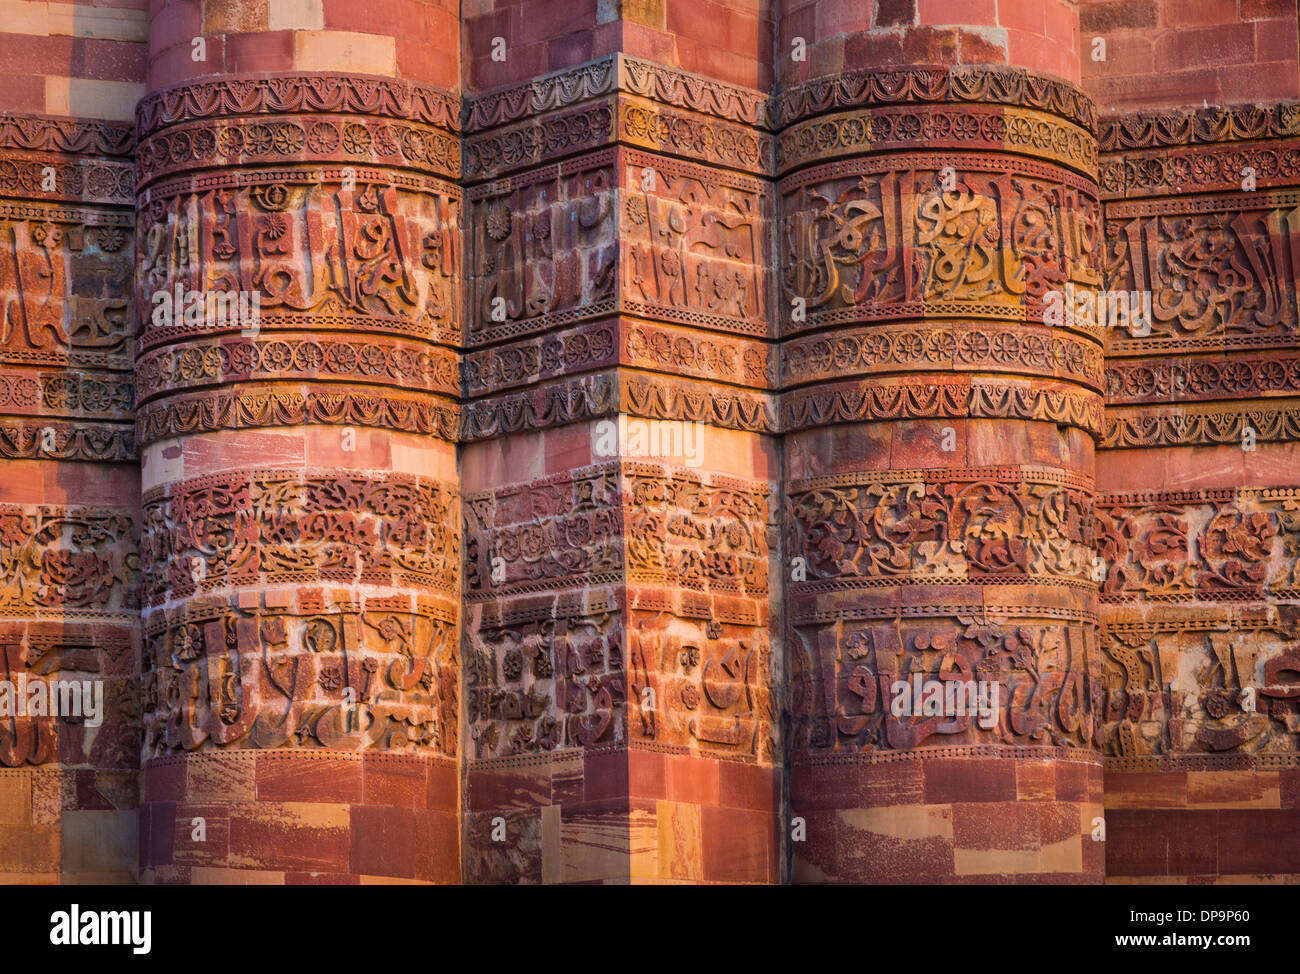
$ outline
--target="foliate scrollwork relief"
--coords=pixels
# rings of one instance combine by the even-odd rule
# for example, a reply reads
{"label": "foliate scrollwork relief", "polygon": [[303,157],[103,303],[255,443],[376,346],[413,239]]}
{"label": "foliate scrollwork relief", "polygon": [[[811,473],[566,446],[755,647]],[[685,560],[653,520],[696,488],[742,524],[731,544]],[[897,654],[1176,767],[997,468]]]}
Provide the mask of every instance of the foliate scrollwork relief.
{"label": "foliate scrollwork relief", "polygon": [[764,228],[771,199],[759,182],[639,153],[625,153],[619,241],[626,270],[621,276],[620,309],[636,314],[755,335],[768,334],[767,259]]}
{"label": "foliate scrollwork relief", "polygon": [[791,747],[802,752],[904,750],[925,746],[972,744],[1092,749],[1100,743],[1103,682],[1095,632],[1091,627],[1023,622],[996,623],[936,618],[871,625],[842,621],[816,628],[794,628],[790,635],[787,699],[791,718]]}
{"label": "foliate scrollwork relief", "polygon": [[1099,589],[1105,602],[1168,601],[1230,601],[1300,598],[1300,491],[1293,488],[1236,488],[1219,490],[1099,495],[1097,502],[1097,548],[1108,569]]}
{"label": "foliate scrollwork relief", "polygon": [[541,331],[616,311],[618,232],[613,154],[604,153],[532,172],[525,177],[479,187],[471,192],[474,276],[468,338],[471,345]]}
{"label": "foliate scrollwork relief", "polygon": [[0,611],[9,616],[110,615],[133,612],[139,605],[138,583],[140,566],[133,519],[124,509],[36,505],[0,505]]}
{"label": "foliate scrollwork relief", "polygon": [[216,748],[320,747],[341,750],[411,751],[452,756],[458,753],[458,646],[455,622],[443,611],[405,598],[302,602],[296,607],[262,607],[255,596],[235,606],[209,600],[194,601],[184,610],[154,613],[145,623],[144,750],[146,757]]}
{"label": "foliate scrollwork relief", "polygon": [[1092,585],[1094,527],[1090,482],[1045,470],[992,469],[943,470],[943,480],[934,480],[935,472],[839,475],[789,484],[786,550],[806,558],[807,585],[816,590],[839,586],[942,583],[1052,582],[1082,587]]}
{"label": "foliate scrollwork relief", "polygon": [[338,472],[258,471],[251,473],[217,475],[150,490],[144,496],[141,554],[145,600],[154,605],[220,587],[283,582],[347,582],[437,591],[451,595],[459,590],[460,529],[455,490],[448,484],[398,475],[357,475]]}
{"label": "foliate scrollwork relief", "polygon": [[233,177],[210,189],[179,183],[158,188],[141,212],[137,258],[138,301],[146,328],[142,347],[211,331],[203,325],[152,327],[153,295],[174,290],[260,294],[260,328],[357,327],[450,342],[459,340],[459,189],[432,181],[423,189],[400,187],[377,173],[357,173],[351,189],[338,173],[323,181],[306,181],[302,174],[287,171],[242,179]]}
{"label": "foliate scrollwork relief", "polygon": [[732,477],[643,463],[625,463],[622,470],[623,516],[626,524],[627,578],[629,582],[657,582],[696,592],[755,600],[764,605],[769,589],[769,486]]}
{"label": "foliate scrollwork relief", "polygon": [[750,756],[764,762],[777,761],[780,707],[769,634],[765,628],[738,626],[662,613],[633,612],[628,651],[628,719],[630,740],[714,754],[720,753]]}
{"label": "foliate scrollwork relief", "polygon": [[1122,291],[1151,292],[1150,334],[1137,339],[1122,331],[1107,335],[1107,354],[1132,355],[1260,347],[1285,347],[1294,343],[1298,325],[1295,281],[1300,274],[1300,252],[1295,241],[1300,232],[1300,193],[1239,194],[1233,197],[1159,200],[1140,203],[1107,203],[1105,224],[1107,288]]}
{"label": "foliate scrollwork relief", "polygon": [[627,742],[627,689],[624,668],[622,619],[615,606],[588,612],[526,613],[524,618],[505,620],[498,615],[485,617],[478,626],[467,626],[464,641],[467,753],[476,759],[551,751],[562,748],[615,745]]}
{"label": "foliate scrollwork relief", "polygon": [[[1041,320],[1044,294],[1073,286],[1095,290],[1101,284],[1101,211],[1087,185],[1056,175],[987,171],[984,158],[976,156],[955,172],[956,189],[946,192],[932,156],[916,168],[879,172],[880,162],[864,160],[821,167],[781,183],[781,218],[778,230],[784,328],[787,334],[847,321],[942,315]],[[804,321],[794,320],[790,311],[796,299],[803,302]]]}
{"label": "foliate scrollwork relief", "polygon": [[625,564],[618,464],[589,468],[495,491],[471,494],[464,497],[465,537],[465,590],[467,599],[477,600],[508,592],[602,585],[620,580]]}
{"label": "foliate scrollwork relief", "polygon": [[1229,399],[1248,399],[1278,393],[1300,393],[1300,357],[1278,353],[1259,357],[1244,355],[1145,360],[1122,360],[1107,365],[1105,383],[1108,406],[1142,403],[1154,404]]}
{"label": "foliate scrollwork relief", "polygon": [[1103,732],[1105,753],[1120,762],[1151,756],[1242,754],[1285,757],[1294,762],[1300,754],[1300,632],[1292,619],[1230,620],[1213,611],[1192,619],[1169,619],[1156,624],[1118,621],[1104,627],[1102,638],[1106,669],[1106,706]]}

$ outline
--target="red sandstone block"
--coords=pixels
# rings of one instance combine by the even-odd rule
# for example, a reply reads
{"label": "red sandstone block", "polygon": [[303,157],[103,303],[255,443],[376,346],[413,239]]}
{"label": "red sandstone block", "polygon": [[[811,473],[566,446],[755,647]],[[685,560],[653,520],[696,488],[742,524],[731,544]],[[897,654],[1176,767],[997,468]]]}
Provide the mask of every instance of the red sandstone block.
{"label": "red sandstone block", "polygon": [[593,59],[594,55],[594,31],[590,30],[575,31],[547,41],[547,62],[549,70],[557,70],[572,67]]}
{"label": "red sandstone block", "polygon": [[393,805],[411,808],[423,808],[427,798],[427,770],[422,760],[386,755],[366,754],[363,760],[364,803],[368,805]]}
{"label": "red sandstone block", "polygon": [[415,841],[416,811],[409,808],[374,806],[352,806],[350,822],[350,854],[347,861],[347,870],[354,874],[402,878],[415,878]]}
{"label": "red sandstone block", "polygon": [[905,32],[903,40],[903,55],[911,64],[932,65],[948,65],[956,63],[958,58],[957,32],[955,28],[940,28],[918,27]]}
{"label": "red sandstone block", "polygon": [[176,802],[154,802],[149,804],[149,838],[147,843],[149,864],[154,867],[172,865],[173,859],[175,832]]}
{"label": "red sandstone block", "polygon": [[993,40],[974,32],[962,30],[959,34],[960,63],[965,64],[1002,64],[1007,62],[1007,52],[1004,35],[995,35]]}
{"label": "red sandstone block", "polygon": [[430,39],[427,20],[427,5],[413,0],[369,0],[363,5],[351,3],[346,0],[323,0],[322,7],[325,29],[363,33],[373,33],[395,36],[402,32],[427,44]]}
{"label": "red sandstone block", "polygon": [[1286,809],[1295,809],[1300,808],[1300,770],[1284,770],[1279,772],[1281,808]]}
{"label": "red sandstone block", "polygon": [[959,23],[972,26],[988,26],[997,23],[997,7],[996,0],[919,0],[918,9],[921,26],[938,26],[950,23]]}
{"label": "red sandstone block", "polygon": [[1288,18],[1294,24],[1297,7],[1295,0],[1240,0],[1240,14],[1242,20],[1254,20],[1276,18]]}
{"label": "red sandstone block", "polygon": [[[1257,63],[1219,68],[1220,104],[1232,104],[1244,101],[1275,101],[1281,98],[1295,98],[1300,90],[1300,83],[1294,78],[1296,64],[1293,59],[1283,62],[1269,63]],[[1252,454],[1246,454],[1244,460],[1248,469],[1252,467],[1251,460]]]}
{"label": "red sandstone block", "polygon": [[628,758],[629,795],[634,798],[668,799],[667,768],[667,756],[660,752],[637,750],[629,750]]}
{"label": "red sandstone block", "polygon": [[873,25],[876,29],[899,27],[909,28],[913,26],[917,16],[917,0],[875,0],[875,9],[873,21]]}
{"label": "red sandstone block", "polygon": [[255,762],[257,797],[259,801],[308,801],[353,804],[362,803],[362,765],[360,761],[345,759],[312,759],[294,760],[271,753],[258,755]]}
{"label": "red sandstone block", "polygon": [[142,870],[148,868],[151,864],[151,840],[150,817],[151,806],[147,804],[142,804],[139,810],[138,819],[138,845],[139,865]]}
{"label": "red sandstone block", "polygon": [[1014,801],[1016,797],[1016,774],[1014,761],[1007,759],[985,758],[964,759],[935,759],[924,762],[925,801],[930,804],[944,804],[956,802],[987,802]]}
{"label": "red sandstone block", "polygon": [[252,758],[241,758],[213,752],[188,757],[186,798],[191,801],[237,802],[250,802],[256,799],[256,766]]}
{"label": "red sandstone block", "polygon": [[1252,810],[1222,810],[1218,811],[1218,858],[1215,871],[1221,874],[1285,873],[1300,873],[1300,810]]}
{"label": "red sandstone block", "polygon": [[414,858],[414,871],[416,879],[443,884],[455,884],[461,882],[460,837],[459,816],[454,812],[418,810],[415,815]]}
{"label": "red sandstone block", "polygon": [[827,38],[838,34],[870,30],[873,11],[872,5],[858,0],[821,0],[816,5],[816,26],[815,33],[808,37],[808,41]]}
{"label": "red sandstone block", "polygon": [[1055,796],[1058,801],[1084,802],[1089,800],[1090,776],[1091,766],[1078,762],[1060,762],[1054,764]]}
{"label": "red sandstone block", "polygon": [[[956,425],[940,420],[928,421],[905,421],[893,424],[893,432],[891,440],[891,464],[894,470],[939,468],[959,465],[961,461],[956,459],[957,451],[946,451],[942,448],[947,436],[955,447],[957,440],[958,430]],[[952,430],[950,438],[947,430]]]}
{"label": "red sandstone block", "polygon": [[1050,761],[1033,761],[1025,760],[1016,762],[1017,797],[1021,800],[1051,800],[1055,797],[1056,781],[1056,770],[1055,763]]}
{"label": "red sandstone block", "polygon": [[668,799],[672,801],[716,805],[718,801],[719,787],[718,762],[708,758],[669,754],[666,758]]}
{"label": "red sandstone block", "polygon": [[[286,71],[294,68],[294,31],[282,30],[245,34],[231,34],[225,36],[225,67],[228,72],[239,73]],[[211,42],[209,48],[210,60],[212,48]]]}
{"label": "red sandstone block", "polygon": [[349,835],[348,806],[330,804],[261,802],[251,805],[240,805],[231,809],[229,823],[229,863],[236,868],[306,871],[347,871],[349,859]]}
{"label": "red sandstone block", "polygon": [[1155,45],[1155,67],[1157,71],[1188,69],[1236,63],[1251,63],[1254,59],[1254,30],[1251,24],[1231,24],[1218,26],[1178,29],[1158,35]]}
{"label": "red sandstone block", "polygon": [[431,810],[456,811],[460,808],[459,795],[459,771],[455,760],[450,760],[445,762],[434,760],[427,763],[427,793],[425,807]]}
{"label": "red sandstone block", "polygon": [[1038,829],[1039,841],[1044,846],[1061,842],[1072,837],[1077,837],[1084,833],[1080,805],[1068,802],[1036,802],[1039,824]]}
{"label": "red sandstone block", "polygon": [[[1254,25],[1257,57],[1260,62],[1278,61],[1285,62],[1295,62],[1297,58],[1297,37],[1295,32],[1290,30],[1290,22],[1285,20],[1258,21]],[[1290,80],[1271,76],[1275,82]]]}
{"label": "red sandstone block", "polygon": [[[1079,28],[1082,35],[1106,35],[1125,28],[1150,28],[1158,25],[1158,6],[1155,0],[1111,0],[1111,2],[1094,2],[1081,5],[1078,12]],[[1186,0],[1194,5],[1198,4],[1198,0]],[[1171,0],[1163,0],[1167,5]]]}
{"label": "red sandstone block", "polygon": [[773,883],[779,879],[778,860],[778,818],[770,813],[706,806],[700,809],[703,876],[704,881],[743,883]]}
{"label": "red sandstone block", "polygon": [[[1163,0],[1162,9],[1162,26],[1178,29],[1196,26],[1217,26],[1234,24],[1238,21],[1237,10],[1237,0]],[[1142,26],[1137,23],[1131,26]]]}
{"label": "red sandstone block", "polygon": [[657,30],[632,23],[624,23],[622,33],[624,49],[627,53],[669,64],[675,64],[676,36],[670,32]]}
{"label": "red sandstone block", "polygon": [[587,801],[621,797],[626,797],[628,793],[628,752],[622,748],[615,750],[588,750],[583,753],[583,797]]}
{"label": "red sandstone block", "polygon": [[10,825],[0,825],[0,873],[54,873],[60,870],[60,831],[58,826]]}
{"label": "red sandstone block", "polygon": [[[6,104],[8,110],[14,112],[42,114],[46,112],[46,84],[44,76],[37,74],[20,74],[7,75],[5,80]],[[10,465],[17,461],[8,461]]]}
{"label": "red sandstone block", "polygon": [[723,761],[718,764],[719,795],[718,800],[722,806],[768,811],[778,808],[780,804],[781,772],[771,767],[735,762]]}
{"label": "red sandstone block", "polygon": [[1050,0],[997,0],[998,16],[997,23],[1002,26],[1041,35],[1046,33],[1045,9]]}
{"label": "red sandstone block", "polygon": [[190,45],[194,37],[202,36],[202,14],[199,0],[175,0],[161,9],[156,15],[150,17],[149,26],[149,46],[151,52],[161,51],[173,45],[181,44]]}
{"label": "red sandstone block", "polygon": [[545,764],[516,768],[482,767],[471,767],[466,776],[468,808],[477,811],[533,807],[551,804],[550,769]]}
{"label": "red sandstone block", "polygon": [[1185,772],[1114,772],[1105,775],[1105,803],[1107,808],[1184,808],[1187,801],[1187,776]]}
{"label": "red sandstone block", "polygon": [[1107,876],[1163,876],[1168,874],[1167,823],[1152,818],[1153,813],[1145,811],[1113,811],[1106,814],[1105,864]]}
{"label": "red sandstone block", "polygon": [[1057,61],[1054,45],[1042,35],[1013,28],[1007,28],[1007,47],[1009,63],[1035,71],[1054,74]]}
{"label": "red sandstone block", "polygon": [[229,849],[229,818],[230,806],[220,805],[183,803],[176,806],[174,825],[173,863],[190,865],[227,865]]}
{"label": "red sandstone block", "polygon": [[1040,802],[992,802],[955,802],[952,806],[953,843],[955,848],[977,850],[1037,850],[1040,845]]}

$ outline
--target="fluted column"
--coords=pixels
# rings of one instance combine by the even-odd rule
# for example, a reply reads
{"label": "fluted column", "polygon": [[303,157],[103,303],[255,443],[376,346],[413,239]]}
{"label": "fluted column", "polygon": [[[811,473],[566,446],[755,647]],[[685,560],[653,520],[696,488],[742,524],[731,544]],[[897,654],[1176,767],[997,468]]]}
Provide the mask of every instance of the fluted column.
{"label": "fluted column", "polygon": [[[1078,77],[1057,50],[1072,51],[1072,15],[1066,5],[1047,4],[1030,45],[1008,22],[949,25],[944,10],[909,11],[895,24],[876,22],[814,45],[811,66],[793,65],[778,103],[778,262],[781,272],[783,426],[785,441],[788,696],[791,713],[791,851],[795,882],[1098,881],[1103,869],[1102,844],[1091,839],[1101,808],[1093,510],[1093,449],[1101,418],[1101,348],[1097,329],[1043,318],[1049,293],[1100,289],[1100,231],[1092,105],[1071,82],[1023,70],[1027,66]],[[781,30],[788,41],[838,11],[840,34],[852,13],[826,2],[788,11]],[[974,710],[954,706],[956,688],[976,694]],[[934,692],[949,696],[935,708],[924,702]]]}
{"label": "fluted column", "polygon": [[[373,24],[351,3],[245,5],[174,0],[154,11],[150,95],[138,106],[139,152],[137,278],[140,335],[136,366],[143,478],[144,786],[144,878],[155,882],[416,880],[454,883],[460,876],[458,830],[460,516],[456,461],[461,224],[455,10],[438,3],[396,3],[397,20]],[[210,299],[184,315],[192,294]]]}

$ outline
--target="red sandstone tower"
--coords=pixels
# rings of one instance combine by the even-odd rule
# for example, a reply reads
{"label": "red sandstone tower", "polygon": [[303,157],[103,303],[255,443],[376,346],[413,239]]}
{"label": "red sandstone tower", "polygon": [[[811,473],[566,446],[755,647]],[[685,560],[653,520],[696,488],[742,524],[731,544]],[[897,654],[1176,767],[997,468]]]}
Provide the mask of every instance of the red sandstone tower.
{"label": "red sandstone tower", "polygon": [[[0,117],[0,679],[99,681],[103,721],[0,714],[0,876],[26,882],[1062,882],[1295,879],[1300,740],[1298,361],[1300,73],[1294,0],[1185,5],[1054,0],[553,0],[130,0],[116,4],[9,1],[0,45],[8,82]],[[1117,327],[1094,312],[1120,293],[1145,310]],[[911,705],[969,691],[973,712]]]}

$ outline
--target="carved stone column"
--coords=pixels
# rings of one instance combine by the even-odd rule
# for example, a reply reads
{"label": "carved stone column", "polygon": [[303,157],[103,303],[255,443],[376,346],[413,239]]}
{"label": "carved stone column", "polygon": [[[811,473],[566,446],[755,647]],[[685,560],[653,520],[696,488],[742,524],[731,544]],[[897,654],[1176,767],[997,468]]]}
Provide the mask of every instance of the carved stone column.
{"label": "carved stone column", "polygon": [[[1089,835],[1101,810],[1095,582],[1093,578],[1093,447],[1100,429],[1102,356],[1097,328],[1043,324],[1049,292],[1101,287],[1101,233],[1092,104],[1071,85],[1007,66],[854,72],[790,88],[779,98],[778,174],[786,542],[793,880],[827,882],[1098,881],[1103,869],[1102,845]],[[926,697],[959,689],[978,695],[957,710],[955,694],[930,710]]]}
{"label": "carved stone column", "polygon": [[[7,114],[0,121],[0,488],[0,679],[6,682],[0,719],[0,871],[8,882],[124,882],[134,872],[139,741],[137,573],[138,478],[131,422],[130,260],[132,235],[132,136],[129,123]],[[47,691],[58,683],[77,688],[75,697],[59,691],[57,710]]]}
{"label": "carved stone column", "polygon": [[466,525],[466,880],[475,882],[682,881],[775,882],[778,878],[780,640],[769,575],[776,536],[774,410],[766,394],[771,378],[770,184],[763,178],[772,157],[764,96],[621,54],[473,100],[467,123],[467,181],[472,230],[463,461]]}
{"label": "carved stone column", "polygon": [[1149,335],[1114,334],[1107,348],[1107,423],[1098,458],[1098,547],[1108,566],[1101,592],[1107,689],[1106,730],[1107,874],[1133,881],[1218,878],[1293,882],[1300,873],[1300,852],[1292,841],[1300,798],[1300,471],[1300,359],[1296,352],[1300,249],[1300,107],[1286,105],[1151,113],[1107,119],[1102,127],[1102,185],[1106,198],[1106,266],[1111,289],[1149,292],[1153,306]]}
{"label": "carved stone column", "polygon": [[[139,105],[137,288],[141,330],[136,367],[144,485],[142,553],[145,661],[145,879],[161,882],[357,880],[365,876],[455,883],[460,877],[458,830],[460,518],[456,460],[461,241],[459,105],[411,49],[390,37],[318,30],[320,23],[283,23],[285,14],[206,3],[197,22],[179,27],[194,6],[174,3],[155,16],[154,92]],[[188,46],[186,31],[205,36],[219,79],[175,77],[175,39]],[[188,318],[168,295],[238,297],[239,319],[209,304]],[[420,44],[447,45],[446,32],[431,32]]]}

